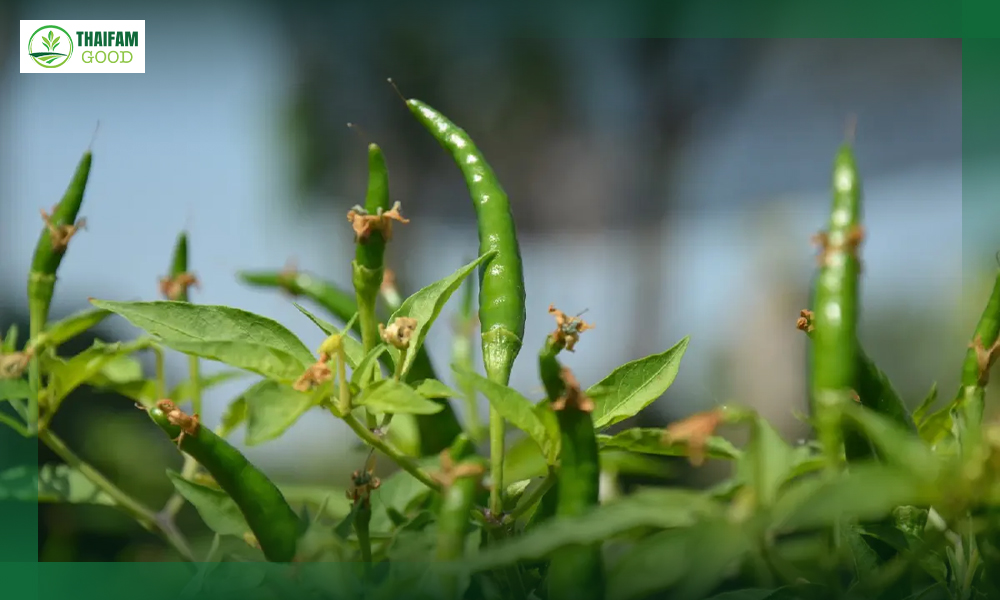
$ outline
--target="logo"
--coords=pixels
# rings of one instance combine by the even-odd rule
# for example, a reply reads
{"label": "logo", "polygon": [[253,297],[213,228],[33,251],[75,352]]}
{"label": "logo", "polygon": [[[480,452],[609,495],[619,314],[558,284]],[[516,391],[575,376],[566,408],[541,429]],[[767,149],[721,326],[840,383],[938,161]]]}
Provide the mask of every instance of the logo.
{"label": "logo", "polygon": [[53,25],[46,25],[37,29],[30,37],[28,43],[28,55],[40,66],[46,68],[58,68],[67,62],[73,53],[73,43],[72,38],[68,32],[60,27]]}

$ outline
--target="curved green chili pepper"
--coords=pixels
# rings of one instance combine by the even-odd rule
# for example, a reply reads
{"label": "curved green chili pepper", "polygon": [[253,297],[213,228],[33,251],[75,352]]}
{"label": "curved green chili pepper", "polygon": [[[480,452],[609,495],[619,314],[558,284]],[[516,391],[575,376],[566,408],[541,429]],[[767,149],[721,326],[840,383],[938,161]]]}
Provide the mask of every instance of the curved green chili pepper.
{"label": "curved green chili pepper", "polygon": [[235,501],[267,559],[273,562],[291,562],[295,556],[298,537],[302,531],[301,521],[289,505],[278,488],[236,449],[208,428],[199,425],[197,416],[185,415],[171,400],[160,400],[149,412],[150,417],[172,439],[177,440],[179,448],[190,455],[204,467],[223,490]]}
{"label": "curved green chili pepper", "polygon": [[[549,336],[539,356],[539,369],[548,400],[557,414],[561,435],[561,445],[555,497],[555,515],[560,518],[581,516],[599,503],[599,481],[600,469],[598,445],[590,412],[594,404],[583,395],[570,373],[560,365],[556,356],[565,345],[556,336]],[[604,572],[600,546],[579,546],[564,549],[551,558],[548,569],[549,600],[600,600],[604,593]]]}
{"label": "curved green chili pepper", "polygon": [[[356,256],[352,266],[362,340],[366,353],[375,347],[379,341],[378,324],[375,308],[383,278],[384,268],[384,255],[387,241],[381,230],[373,230],[367,236],[357,238]],[[364,210],[368,215],[379,215],[390,209],[389,185],[387,168],[384,156],[378,145],[373,143],[368,146],[369,179]]]}
{"label": "curved green chili pepper", "polygon": [[[489,165],[468,134],[436,110],[415,98],[405,101],[413,115],[450,154],[463,174],[477,214],[480,254],[495,250],[495,256],[480,266],[479,318],[481,322],[483,362],[488,378],[505,385],[508,383],[513,364],[521,348],[525,322],[525,290],[520,252],[516,231],[507,196]],[[504,438],[505,432],[502,416],[491,406],[490,419],[491,474],[493,480],[490,508],[498,514],[502,507]]]}
{"label": "curved green chili pepper", "polygon": [[[290,271],[286,272],[241,272],[237,275],[243,282],[255,287],[278,288],[297,296],[304,296],[317,303],[339,320],[347,324],[359,312],[356,298],[338,287],[305,273]],[[450,403],[445,400],[437,399],[445,408],[433,415],[414,415],[420,439],[420,456],[431,456],[448,447],[461,431],[461,426]],[[438,379],[425,347],[421,345],[405,378],[407,383],[414,384],[426,379]],[[389,353],[382,353],[378,359],[391,373],[395,368]],[[353,330],[361,334],[359,320],[355,320]],[[396,415],[396,419],[410,418],[410,415]]]}

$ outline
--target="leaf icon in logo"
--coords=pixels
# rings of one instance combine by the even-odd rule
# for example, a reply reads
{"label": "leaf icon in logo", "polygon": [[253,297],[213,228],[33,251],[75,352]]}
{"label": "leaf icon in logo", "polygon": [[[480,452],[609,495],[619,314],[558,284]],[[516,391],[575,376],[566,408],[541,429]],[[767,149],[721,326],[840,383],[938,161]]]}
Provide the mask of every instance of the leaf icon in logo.
{"label": "leaf icon in logo", "polygon": [[45,47],[47,49],[51,51],[51,48],[48,40],[43,36],[41,39],[42,43]]}
{"label": "leaf icon in logo", "polygon": [[59,44],[59,39],[60,41],[61,36],[59,36],[54,39],[50,48],[50,50],[54,50]]}

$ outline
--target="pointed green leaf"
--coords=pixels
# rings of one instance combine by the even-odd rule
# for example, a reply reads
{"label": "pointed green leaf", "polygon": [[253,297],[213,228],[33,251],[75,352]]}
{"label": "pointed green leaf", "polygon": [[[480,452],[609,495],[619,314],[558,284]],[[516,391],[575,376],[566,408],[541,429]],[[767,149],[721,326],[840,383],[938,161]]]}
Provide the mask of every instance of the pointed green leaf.
{"label": "pointed green leaf", "polygon": [[220,437],[225,438],[229,436],[234,430],[246,421],[247,417],[247,405],[245,395],[240,395],[228,405],[222,416],[220,424],[217,433]]}
{"label": "pointed green leaf", "polygon": [[749,443],[737,465],[737,471],[742,481],[752,487],[759,505],[765,507],[771,506],[775,502],[779,490],[788,479],[793,468],[797,463],[795,450],[788,445],[764,417],[758,414],[750,413],[751,425],[751,435]]}
{"label": "pointed green leaf", "polygon": [[332,388],[332,382],[327,382],[309,392],[299,392],[289,385],[265,379],[245,391],[242,397],[246,405],[246,418],[247,426],[245,442],[248,446],[254,446],[277,438],[296,422],[304,414],[328,397]]}
{"label": "pointed green leaf", "polygon": [[222,491],[191,482],[185,479],[178,473],[167,469],[167,474],[178,493],[194,506],[199,515],[208,527],[217,534],[241,537],[250,529],[234,500]]}
{"label": "pointed green leaf", "polygon": [[92,309],[81,311],[49,324],[41,335],[37,339],[29,341],[33,347],[57,347],[85,332],[98,324],[112,314],[110,311],[102,309]]}
{"label": "pointed green leaf", "polygon": [[412,414],[425,415],[434,414],[443,410],[443,404],[427,399],[405,384],[392,379],[386,379],[375,382],[365,389],[355,402],[356,406],[363,406],[378,412],[390,414]]}
{"label": "pointed green leaf", "polygon": [[934,382],[929,392],[913,412],[912,417],[918,428],[922,425],[933,405],[937,402],[938,396],[937,384]]}
{"label": "pointed green leaf", "polygon": [[12,353],[18,350],[18,345],[17,347],[19,329],[16,324],[11,324],[2,340],[2,344],[0,344],[0,352],[5,353]]}
{"label": "pointed green leaf", "polygon": [[335,326],[312,313],[297,303],[293,303],[294,306],[329,336],[334,335],[340,335],[344,350],[347,364],[353,369],[362,361],[365,355],[362,343],[350,336],[347,332],[350,331],[358,317],[357,313],[346,323],[343,329],[339,329]]}
{"label": "pointed green leaf", "polygon": [[685,352],[690,338],[685,337],[673,347],[662,353],[627,363],[616,369],[604,379],[588,389],[586,393],[595,403],[595,409],[592,414],[595,427],[599,429],[609,426],[635,415],[662,395],[673,382],[677,374],[681,359]]}
{"label": "pointed green leaf", "polygon": [[52,42],[52,47],[50,47],[54,50],[59,44],[59,40],[61,39],[61,36],[57,36]]}
{"label": "pointed green leaf", "polygon": [[455,370],[456,377],[462,384],[472,386],[486,397],[494,409],[507,421],[527,434],[538,445],[549,464],[554,464],[557,458],[559,437],[552,438],[548,429],[535,411],[535,405],[515,390],[470,371]]}
{"label": "pointed green leaf", "polygon": [[721,515],[722,508],[701,492],[677,489],[646,489],[597,507],[584,515],[545,521],[529,532],[487,548],[465,562],[465,566],[475,572],[509,565],[522,560],[537,560],[545,558],[567,546],[594,544],[640,528],[670,528],[691,526],[705,516]]}
{"label": "pointed green leaf", "polygon": [[425,379],[420,382],[415,389],[416,392],[426,398],[460,398],[461,394],[436,379]]}
{"label": "pointed green leaf", "polygon": [[297,337],[277,322],[243,310],[222,306],[198,305],[182,302],[161,301],[149,302],[118,302],[90,300],[95,306],[115,312],[135,325],[160,338],[165,345],[181,352],[221,362],[280,381],[294,381],[316,359]]}
{"label": "pointed green leaf", "polygon": [[[446,277],[419,290],[404,301],[400,308],[395,311],[388,321],[388,324],[401,317],[408,317],[416,320],[416,327],[412,334],[402,369],[404,375],[409,371],[430,328],[444,306],[466,277],[481,263],[494,255],[496,251],[490,251]],[[389,349],[395,363],[399,360],[399,351],[393,347]]]}
{"label": "pointed green leaf", "polygon": [[887,462],[901,466],[928,479],[933,479],[941,467],[939,459],[920,438],[890,419],[862,406],[852,404],[843,408],[843,413],[845,418],[862,431],[875,446],[878,452]]}
{"label": "pointed green leaf", "polygon": [[137,359],[130,355],[119,355],[110,359],[96,376],[91,379],[91,383],[98,386],[121,384],[138,381],[143,379],[143,372],[142,365]]}
{"label": "pointed green leaf", "polygon": [[144,346],[144,343],[135,343],[125,344],[119,343],[107,344],[95,339],[94,344],[89,348],[65,361],[57,358],[47,358],[43,361],[50,377],[47,389],[50,406],[56,406],[77,388],[99,375],[110,362],[121,356],[129,354]]}
{"label": "pointed green leaf", "polygon": [[[606,435],[598,435],[598,442],[601,448],[614,448],[638,453],[671,456],[687,456],[689,451],[686,443],[673,442],[665,444],[663,440],[664,430],[652,428],[632,428],[620,432],[612,436]],[[711,436],[706,441],[706,457],[721,459],[738,459],[742,454],[727,440],[717,436]]]}
{"label": "pointed green leaf", "polygon": [[351,383],[356,386],[361,387],[362,381],[371,382],[372,374],[377,367],[377,361],[381,355],[387,351],[386,344],[378,344],[369,352],[364,356],[354,369],[354,371],[351,376]]}

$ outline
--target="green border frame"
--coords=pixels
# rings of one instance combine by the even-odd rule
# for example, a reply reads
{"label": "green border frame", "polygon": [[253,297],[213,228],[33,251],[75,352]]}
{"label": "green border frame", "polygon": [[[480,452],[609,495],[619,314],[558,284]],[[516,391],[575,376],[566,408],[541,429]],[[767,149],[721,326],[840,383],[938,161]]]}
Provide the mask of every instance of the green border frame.
{"label": "green border frame", "polygon": [[[987,0],[952,2],[945,0],[841,0],[836,2],[809,0],[701,0],[696,3],[683,3],[685,9],[695,5],[694,17],[679,21],[677,1],[646,1],[633,20],[609,21],[602,7],[562,3],[555,5],[527,4],[515,12],[526,25],[525,35],[540,37],[632,37],[739,38],[824,37],[963,38],[963,163],[983,165],[1000,151],[1000,36],[1000,7]],[[187,568],[181,564],[121,563],[38,563],[37,504],[0,500],[0,587],[9,598],[71,598],[75,600],[147,597],[177,598]],[[990,204],[1000,200],[979,174],[990,169],[963,172],[963,227],[971,227]],[[0,468],[37,463],[37,442],[18,437],[5,428],[0,428]],[[433,35],[434,21],[427,7],[402,6],[401,11],[410,12],[428,27],[428,35]],[[986,258],[970,259],[968,242],[963,242],[964,275],[984,267]],[[441,2],[438,12],[450,11],[448,4]]]}

